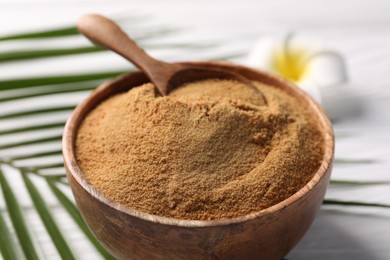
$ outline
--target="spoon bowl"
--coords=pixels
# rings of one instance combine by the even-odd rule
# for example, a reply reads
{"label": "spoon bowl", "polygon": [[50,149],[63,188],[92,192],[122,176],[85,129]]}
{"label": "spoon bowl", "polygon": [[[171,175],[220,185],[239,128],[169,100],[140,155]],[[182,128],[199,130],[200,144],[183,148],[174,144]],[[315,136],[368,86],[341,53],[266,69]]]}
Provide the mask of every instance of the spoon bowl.
{"label": "spoon bowl", "polygon": [[125,58],[136,66],[147,75],[154,84],[162,96],[168,95],[172,90],[185,83],[208,79],[226,79],[238,81],[243,83],[252,89],[259,98],[258,105],[266,105],[266,99],[259,89],[255,87],[251,81],[239,74],[232,72],[219,70],[215,68],[203,67],[200,65],[193,65],[176,63],[172,64],[158,60],[150,56],[141,48],[111,20],[103,16],[95,14],[90,14],[80,18],[77,25],[79,31],[93,42],[101,46],[109,49],[117,53]]}

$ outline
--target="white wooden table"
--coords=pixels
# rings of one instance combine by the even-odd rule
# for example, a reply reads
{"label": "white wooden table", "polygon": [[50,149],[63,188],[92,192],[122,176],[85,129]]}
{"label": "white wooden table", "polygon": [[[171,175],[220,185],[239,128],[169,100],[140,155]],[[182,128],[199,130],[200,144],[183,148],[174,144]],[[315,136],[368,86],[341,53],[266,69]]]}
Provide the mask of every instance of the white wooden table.
{"label": "white wooden table", "polygon": [[[332,179],[388,182],[382,185],[358,186],[331,186],[325,196],[329,199],[350,200],[390,204],[390,0],[319,0],[225,1],[219,0],[177,1],[173,0],[159,1],[84,1],[66,0],[56,1],[0,0],[0,34],[47,28],[74,23],[79,15],[92,11],[110,15],[147,15],[150,26],[165,24],[183,28],[182,32],[161,41],[171,42],[218,42],[223,44],[209,51],[204,49],[189,53],[184,51],[171,53],[165,51],[153,52],[158,57],[168,60],[189,60],[248,52],[256,40],[265,34],[294,31],[325,39],[327,45],[343,54],[347,62],[350,80],[355,90],[354,94],[362,104],[362,113],[334,124],[337,136],[336,158],[349,160],[362,159],[373,160],[370,164],[335,164]],[[291,259],[326,259],[383,260],[390,259],[390,209],[358,207],[323,206],[313,225],[302,241],[286,258]],[[105,69],[126,69],[129,65],[122,59],[112,54],[101,53],[74,57],[54,58],[24,63],[0,64],[0,79],[39,75],[99,71]],[[53,199],[51,205],[68,237],[81,259],[94,259],[98,257],[77,228]],[[59,258],[54,247],[46,242],[50,239],[33,211],[28,217],[35,223],[34,230],[40,244],[45,244],[42,254],[48,259]],[[50,46],[70,46],[84,40],[74,39],[62,42],[52,41]],[[28,45],[28,40],[24,45],[0,44],[0,50],[16,49]],[[87,93],[82,93],[77,96],[65,97],[61,102],[67,99],[79,102]],[[31,202],[26,199],[24,207],[31,208]],[[35,48],[44,48],[45,46],[35,43]],[[21,104],[9,104],[10,108]],[[0,197],[0,208],[4,206]],[[235,59],[237,63],[244,59]]]}

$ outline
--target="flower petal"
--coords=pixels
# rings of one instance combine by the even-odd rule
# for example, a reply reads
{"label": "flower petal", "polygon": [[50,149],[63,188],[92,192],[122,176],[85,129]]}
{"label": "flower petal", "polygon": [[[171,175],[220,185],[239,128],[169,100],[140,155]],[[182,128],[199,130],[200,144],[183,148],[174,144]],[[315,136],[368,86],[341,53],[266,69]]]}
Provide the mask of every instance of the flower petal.
{"label": "flower petal", "polygon": [[324,49],[324,45],[322,40],[318,39],[306,34],[294,34],[296,33],[292,34],[286,35],[286,38],[290,36],[289,47],[290,49],[295,50],[304,50],[307,54],[312,55],[313,55],[318,52],[320,52]]}
{"label": "flower petal", "polygon": [[261,69],[268,71],[272,71],[271,63],[274,55],[280,43],[280,39],[276,37],[267,36],[262,38],[257,41],[253,48],[250,52],[247,58],[245,63],[246,65]]}
{"label": "flower petal", "polygon": [[305,81],[307,82],[296,83],[299,87],[307,93],[316,101],[321,104],[322,102],[322,98],[320,90],[318,86],[313,82]]}
{"label": "flower petal", "polygon": [[358,116],[363,112],[364,108],[364,101],[360,95],[356,95],[356,93],[354,90],[354,86],[347,83],[340,83],[342,84],[328,85],[320,88],[322,99],[322,105],[325,111],[332,120],[338,120],[353,116]]}
{"label": "flower petal", "polygon": [[301,88],[314,98],[317,102],[321,103],[325,101],[322,95],[322,88],[332,86],[332,91],[337,89],[338,86],[342,87],[342,83],[347,82],[347,74],[344,59],[337,53],[324,49],[323,41],[317,39],[305,34],[291,34],[269,35],[258,40],[254,47],[247,57],[246,64],[261,69],[274,73],[294,81]]}
{"label": "flower petal", "polygon": [[316,53],[312,56],[307,68],[307,71],[301,81],[302,82],[310,82],[314,83],[319,87],[338,84],[342,83],[347,82],[347,75],[345,63],[343,58],[338,54],[334,52],[326,51]]}

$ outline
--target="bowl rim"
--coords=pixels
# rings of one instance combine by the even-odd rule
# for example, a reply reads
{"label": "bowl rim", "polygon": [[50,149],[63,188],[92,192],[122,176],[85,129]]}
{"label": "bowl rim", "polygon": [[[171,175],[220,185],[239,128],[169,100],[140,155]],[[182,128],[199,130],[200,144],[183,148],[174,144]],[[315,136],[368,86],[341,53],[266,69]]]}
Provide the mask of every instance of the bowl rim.
{"label": "bowl rim", "polygon": [[320,116],[317,119],[319,124],[323,126],[324,140],[324,155],[320,166],[309,182],[294,194],[282,201],[267,208],[245,215],[233,218],[212,220],[196,220],[180,219],[155,215],[140,211],[136,209],[128,207],[114,201],[106,196],[85,179],[75,157],[75,136],[80,125],[75,123],[83,121],[77,115],[85,116],[90,110],[83,112],[84,107],[91,101],[93,97],[99,94],[101,90],[108,88],[114,84],[139,71],[135,71],[124,74],[105,82],[98,87],[85,99],[76,107],[67,121],[63,132],[62,147],[64,164],[67,171],[67,175],[71,175],[84,190],[100,202],[114,209],[132,217],[165,225],[184,227],[206,227],[232,225],[256,219],[274,213],[300,201],[303,198],[320,183],[332,166],[334,153],[334,134],[332,124],[320,105],[307,94],[291,82],[261,70],[235,64],[225,62],[207,61],[193,61],[189,62],[178,62],[184,64],[206,66],[219,66],[225,69],[233,68],[260,76],[265,77],[264,81],[271,80],[273,84],[265,83],[271,85],[280,85],[284,88],[289,89],[305,100],[311,108],[314,115]]}

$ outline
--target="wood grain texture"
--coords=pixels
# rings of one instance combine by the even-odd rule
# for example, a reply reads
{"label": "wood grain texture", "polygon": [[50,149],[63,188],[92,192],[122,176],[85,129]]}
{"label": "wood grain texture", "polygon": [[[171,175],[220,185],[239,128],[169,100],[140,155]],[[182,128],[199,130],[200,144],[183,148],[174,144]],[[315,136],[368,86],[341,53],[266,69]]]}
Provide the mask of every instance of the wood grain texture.
{"label": "wood grain texture", "polygon": [[281,89],[300,100],[303,105],[317,117],[324,136],[325,144],[325,152],[323,161],[318,171],[309,183],[294,195],[271,207],[252,214],[232,219],[208,221],[182,220],[161,217],[148,214],[126,207],[112,201],[97,190],[84,178],[75,158],[74,145],[78,128],[86,114],[98,104],[113,94],[125,91],[147,81],[145,75],[139,72],[128,74],[102,85],[78,106],[66,124],[63,140],[63,155],[69,181],[78,206],[86,222],[101,242],[119,259],[239,259],[280,259],[292,249],[310,226],[321,204],[331,172],[334,149],[334,138],[331,124],[323,112],[315,102],[300,90],[286,81],[259,71],[240,66],[223,63],[200,62],[198,63],[182,63],[186,65],[198,65],[209,68],[231,71],[253,80],[259,81]]}
{"label": "wood grain texture", "polygon": [[159,92],[163,96],[168,95],[171,91],[182,84],[194,81],[216,78],[221,79],[229,79],[239,81],[249,86],[257,92],[262,105],[266,104],[265,98],[259,90],[247,79],[233,72],[221,70],[211,66],[207,67],[188,65],[190,64],[170,63],[158,60],[152,57],[124,32],[121,29],[115,22],[101,15],[93,14],[81,16],[78,22],[77,27],[80,32],[92,41],[121,55],[136,66],[147,75],[154,84]]}

